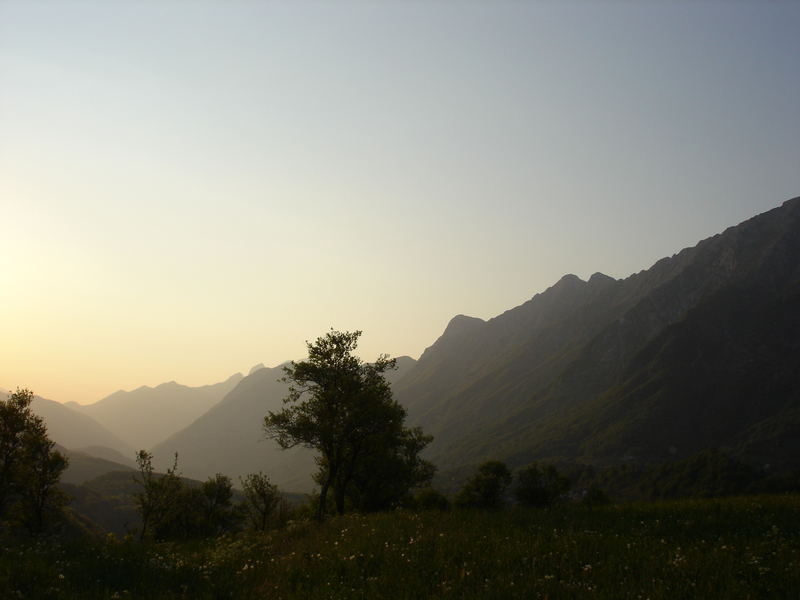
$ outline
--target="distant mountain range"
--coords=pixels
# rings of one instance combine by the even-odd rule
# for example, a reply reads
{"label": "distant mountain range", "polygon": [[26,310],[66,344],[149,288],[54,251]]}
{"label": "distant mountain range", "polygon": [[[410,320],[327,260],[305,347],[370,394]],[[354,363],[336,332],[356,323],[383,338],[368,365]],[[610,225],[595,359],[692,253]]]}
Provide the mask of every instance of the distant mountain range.
{"label": "distant mountain range", "polygon": [[[494,457],[516,468],[537,460],[575,462],[603,466],[682,459],[715,447],[743,462],[772,472],[800,468],[800,197],[655,263],[652,267],[620,281],[597,272],[586,281],[569,274],[527,302],[487,321],[462,315],[453,318],[439,339],[416,361],[406,356],[398,359],[398,370],[389,374],[397,399],[408,409],[410,421],[435,437],[426,454],[444,471],[466,473],[469,466]],[[194,388],[173,383],[116,393],[90,406],[67,406],[37,397],[33,408],[45,418],[51,437],[77,457],[69,479],[74,482],[109,469],[131,468],[135,448],[152,449],[158,469],[169,466],[176,451],[183,475],[201,480],[220,471],[232,477],[262,470],[285,490],[303,492],[312,489],[313,452],[299,447],[285,452],[263,436],[262,425],[266,412],[279,410],[286,393],[282,369],[256,365],[246,377],[239,373],[218,384]]]}
{"label": "distant mountain range", "polygon": [[[189,426],[173,435],[153,448],[154,462],[160,469],[169,466],[175,451],[179,456],[179,468],[185,476],[202,479],[219,472],[235,478],[250,473],[263,471],[284,490],[304,492],[313,489],[311,475],[315,469],[314,455],[310,450],[300,447],[283,451],[275,442],[264,437],[263,421],[268,411],[279,411],[283,406],[283,399],[287,394],[287,385],[278,380],[284,375],[282,366],[256,370],[246,377],[219,403]],[[387,374],[389,382],[395,381],[411,368],[415,361],[409,357],[401,357],[397,359],[398,369]]]}
{"label": "distant mountain range", "polygon": [[216,404],[245,377],[240,373],[236,373],[223,382],[199,387],[191,387],[179,384],[173,381],[153,387],[144,386],[132,391],[119,391],[93,404],[77,406],[77,410],[93,418],[107,429],[126,442],[128,446],[138,449],[147,449],[160,442],[173,433],[185,427]]}
{"label": "distant mountain range", "polygon": [[685,457],[704,448],[718,447],[747,462],[776,469],[800,467],[800,198],[796,198],[620,281],[597,273],[585,282],[571,274],[522,305],[488,321],[461,316],[455,317],[440,337],[395,388],[397,398],[408,407],[411,421],[435,436],[428,455],[444,470],[496,457],[518,467],[535,460],[577,460],[600,465],[631,461],[648,462]]}
{"label": "distant mountain range", "polygon": [[[90,446],[101,447],[109,451],[132,457],[134,452],[132,448],[89,416],[76,411],[64,404],[35,395],[31,407],[34,413],[42,417],[48,430],[49,437],[62,446],[69,448],[73,448]],[[0,396],[7,397],[10,393],[5,390],[0,390]]]}

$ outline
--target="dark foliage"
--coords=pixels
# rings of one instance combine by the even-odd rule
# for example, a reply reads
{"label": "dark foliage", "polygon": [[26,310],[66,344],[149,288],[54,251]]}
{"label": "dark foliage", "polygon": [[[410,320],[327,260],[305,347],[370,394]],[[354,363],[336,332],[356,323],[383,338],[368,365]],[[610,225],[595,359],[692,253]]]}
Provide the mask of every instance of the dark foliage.
{"label": "dark foliage", "polygon": [[597,484],[593,483],[585,492],[580,500],[580,503],[587,508],[594,508],[604,506],[610,504],[610,499],[608,496]]}
{"label": "dark foliage", "polygon": [[61,519],[67,498],[58,485],[60,476],[67,466],[67,458],[55,449],[55,443],[50,440],[43,419],[33,413],[30,407],[34,394],[28,389],[19,389],[4,400],[0,400],[0,525],[12,528],[22,525],[32,534],[39,534]]}
{"label": "dark foliage", "polygon": [[512,475],[505,464],[499,461],[488,461],[479,466],[477,473],[464,485],[455,498],[455,505],[467,508],[496,509],[501,507],[504,501],[504,495],[506,490],[512,482]]}
{"label": "dark foliage", "polygon": [[151,537],[156,540],[188,539],[215,536],[235,528],[238,523],[238,514],[233,505],[233,492],[231,479],[220,473],[198,486],[180,477],[177,467],[177,454],[171,468],[162,474],[154,472],[151,454],[141,449],[136,455],[140,473],[134,479],[142,488],[133,495],[141,521],[139,540]]}
{"label": "dark foliage", "polygon": [[272,484],[267,476],[260,472],[256,474],[250,474],[240,479],[244,496],[244,499],[240,506],[240,510],[244,514],[250,528],[260,532],[266,530],[279,515],[281,506],[285,501],[281,497],[276,485]]}
{"label": "dark foliage", "polygon": [[522,505],[541,508],[550,507],[559,501],[570,489],[570,480],[558,473],[553,465],[541,466],[534,464],[517,472],[518,483],[514,493],[517,502]]}
{"label": "dark foliage", "polygon": [[450,502],[446,496],[440,492],[432,488],[423,488],[414,496],[412,506],[418,510],[435,510],[446,511],[450,509]]}
{"label": "dark foliage", "polygon": [[270,411],[264,421],[265,432],[283,448],[301,445],[317,450],[319,470],[315,478],[321,486],[317,519],[324,519],[329,491],[333,493],[337,511],[342,515],[347,500],[359,507],[370,510],[389,506],[407,493],[409,487],[425,483],[432,474],[432,465],[420,459],[418,454],[431,440],[418,429],[409,430],[404,427],[405,409],[393,400],[390,386],[383,376],[384,372],[395,367],[395,361],[384,354],[371,364],[362,361],[354,355],[361,332],[340,332],[333,330],[308,345],[308,359],[285,367],[285,381],[291,385],[285,403],[291,405],[276,413]]}

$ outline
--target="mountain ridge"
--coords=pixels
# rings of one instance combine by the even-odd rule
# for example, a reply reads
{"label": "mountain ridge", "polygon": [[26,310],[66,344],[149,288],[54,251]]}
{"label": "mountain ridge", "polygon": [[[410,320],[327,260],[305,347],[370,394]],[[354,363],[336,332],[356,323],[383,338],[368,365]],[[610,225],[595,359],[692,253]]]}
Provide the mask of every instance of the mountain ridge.
{"label": "mountain ridge", "polygon": [[542,432],[570,410],[582,411],[582,406],[618,385],[637,354],[667,328],[684,319],[690,310],[709,301],[716,294],[729,294],[743,286],[758,296],[793,287],[800,278],[800,249],[794,241],[800,228],[800,198],[795,198],[768,212],[753,217],[622,280],[594,274],[586,283],[573,275],[565,275],[556,284],[521,305],[473,327],[468,336],[455,340],[448,328],[423,355],[417,365],[397,384],[397,398],[409,408],[410,419],[435,436],[428,455],[446,468],[459,466],[459,461],[477,461],[491,457],[509,458],[518,464],[542,458],[583,458],[574,440],[549,446],[549,452],[524,436]]}
{"label": "mountain ridge", "polygon": [[[289,386],[281,381],[286,363],[276,367],[260,369],[245,377],[222,400],[185,428],[177,432],[153,448],[154,463],[159,470],[170,466],[174,454],[178,452],[179,468],[186,476],[203,479],[218,472],[224,473],[234,479],[247,474],[262,471],[284,490],[298,492],[310,492],[314,486],[311,476],[316,468],[313,451],[303,447],[282,450],[275,441],[266,438],[263,429],[263,421],[268,411],[280,411]],[[416,362],[411,356],[396,357],[398,370],[386,372],[386,378],[391,384]]]}
{"label": "mountain ridge", "polygon": [[164,382],[153,387],[141,386],[131,391],[120,390],[92,404],[80,406],[80,411],[92,417],[132,447],[137,448],[150,448],[190,423],[205,412],[220,400],[244,378],[243,373],[237,373],[218,383],[192,387],[180,384],[175,381]]}

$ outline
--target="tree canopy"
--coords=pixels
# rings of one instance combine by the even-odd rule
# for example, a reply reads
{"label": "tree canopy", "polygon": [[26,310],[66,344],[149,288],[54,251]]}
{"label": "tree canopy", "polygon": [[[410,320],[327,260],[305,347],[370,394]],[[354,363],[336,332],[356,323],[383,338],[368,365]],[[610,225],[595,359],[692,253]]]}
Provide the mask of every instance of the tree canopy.
{"label": "tree canopy", "polygon": [[69,460],[55,448],[55,444],[47,435],[47,430],[42,418],[34,414],[31,408],[33,393],[26,389],[19,389],[5,400],[0,400],[0,522],[7,524],[12,521],[23,523],[32,534],[42,532],[55,517],[60,516],[66,498],[57,486],[62,473],[66,468]]}
{"label": "tree canopy", "polygon": [[512,481],[512,476],[505,463],[490,459],[479,466],[478,471],[463,487],[456,496],[455,501],[456,505],[470,508],[493,509],[502,507],[505,492]]}
{"label": "tree canopy", "polygon": [[570,480],[558,473],[557,469],[553,465],[540,466],[535,463],[519,471],[517,475],[518,479],[518,484],[515,490],[515,497],[519,503],[526,506],[540,507],[549,507],[556,503],[570,489]]}
{"label": "tree canopy", "polygon": [[[264,421],[265,432],[284,449],[299,445],[317,450],[319,470],[315,478],[321,486],[318,519],[324,519],[328,493],[333,490],[337,511],[343,513],[347,496],[365,508],[384,505],[413,486],[422,484],[432,476],[433,466],[419,458],[419,452],[432,440],[418,429],[404,428],[405,409],[393,400],[391,388],[383,376],[384,371],[396,368],[395,360],[381,354],[373,363],[365,363],[354,354],[361,332],[343,332],[332,330],[312,343],[307,343],[309,359],[284,367],[284,381],[289,383],[289,392],[284,401],[287,406],[277,413],[269,412]],[[390,482],[399,487],[388,493]]]}

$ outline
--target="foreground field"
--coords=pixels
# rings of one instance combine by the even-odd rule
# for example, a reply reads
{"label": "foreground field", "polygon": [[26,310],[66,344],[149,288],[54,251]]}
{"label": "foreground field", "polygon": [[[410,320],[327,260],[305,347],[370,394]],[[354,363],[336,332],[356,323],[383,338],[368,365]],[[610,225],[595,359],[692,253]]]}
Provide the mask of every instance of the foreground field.
{"label": "foreground field", "polygon": [[62,546],[50,541],[3,549],[0,558],[0,598],[16,598],[521,598],[680,599],[695,598],[800,598],[800,496],[785,496],[675,502],[594,509],[567,508],[553,511],[511,510],[494,513],[418,513],[400,512],[332,519],[322,526],[297,522],[285,530],[261,537],[239,536],[198,543],[145,545],[111,539],[99,543]]}

